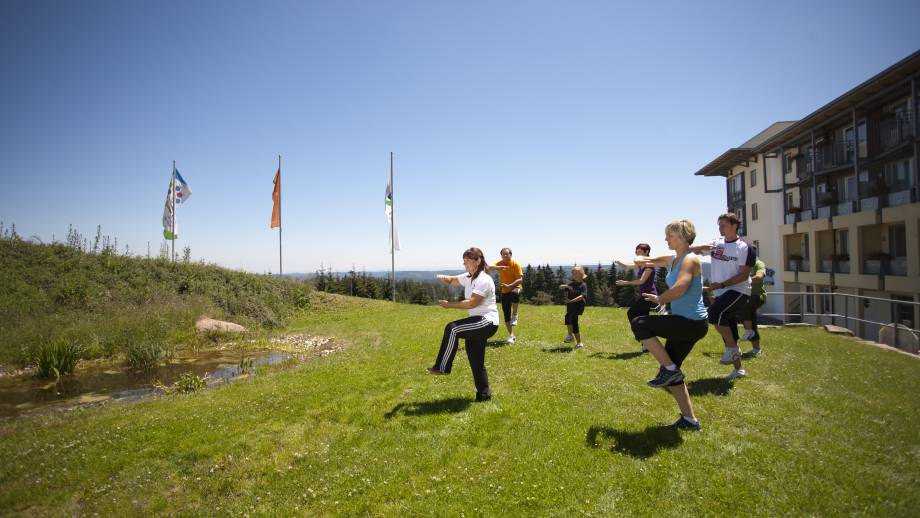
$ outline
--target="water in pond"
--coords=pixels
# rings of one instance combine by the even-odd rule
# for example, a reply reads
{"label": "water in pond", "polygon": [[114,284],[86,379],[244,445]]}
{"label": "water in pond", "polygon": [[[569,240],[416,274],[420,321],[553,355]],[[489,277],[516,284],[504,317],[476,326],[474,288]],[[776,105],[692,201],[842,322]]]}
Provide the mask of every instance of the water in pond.
{"label": "water in pond", "polygon": [[[295,358],[290,353],[275,351],[238,351],[224,350],[198,353],[180,354],[169,363],[152,370],[137,370],[115,362],[84,362],[79,365],[73,374],[66,375],[58,381],[39,378],[32,376],[14,376],[0,377],[0,417],[8,417],[92,404],[109,400],[134,400],[146,397],[154,393],[153,383],[157,381],[169,386],[184,373],[190,372],[200,377],[208,376],[208,385],[228,382],[250,375],[249,359],[252,367],[278,364]],[[245,372],[241,362],[246,364]]]}

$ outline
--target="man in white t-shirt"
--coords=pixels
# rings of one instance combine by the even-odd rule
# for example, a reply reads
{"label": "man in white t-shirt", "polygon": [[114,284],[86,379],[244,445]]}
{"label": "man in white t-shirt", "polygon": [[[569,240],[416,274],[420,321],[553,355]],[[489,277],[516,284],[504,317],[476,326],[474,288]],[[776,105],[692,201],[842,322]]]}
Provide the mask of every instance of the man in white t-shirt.
{"label": "man in white t-shirt", "polygon": [[733,364],[734,369],[728,376],[728,380],[747,375],[741,364],[742,354],[738,346],[737,313],[746,307],[751,293],[750,272],[756,261],[756,250],[741,239],[738,234],[740,219],[734,213],[725,213],[719,217],[718,224],[721,237],[705,245],[692,247],[693,251],[711,256],[711,277],[709,287],[715,295],[715,300],[708,309],[709,321],[720,334],[725,345],[725,351],[719,362],[725,365]]}

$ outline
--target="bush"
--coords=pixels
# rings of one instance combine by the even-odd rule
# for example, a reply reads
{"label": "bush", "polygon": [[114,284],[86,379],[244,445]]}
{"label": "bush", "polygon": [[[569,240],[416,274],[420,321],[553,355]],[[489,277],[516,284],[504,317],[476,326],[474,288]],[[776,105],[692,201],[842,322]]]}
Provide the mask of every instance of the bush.
{"label": "bush", "polygon": [[52,377],[59,378],[64,375],[73,372],[77,361],[80,355],[80,346],[75,342],[65,339],[59,338],[43,342],[37,351],[35,361],[38,367],[38,374],[42,377]]}
{"label": "bush", "polygon": [[127,363],[136,368],[146,369],[150,369],[155,367],[172,356],[174,347],[154,337],[149,337],[126,344],[124,351]]}
{"label": "bush", "polygon": [[552,297],[547,293],[543,291],[539,291],[528,301],[534,305],[550,305],[554,302]]}

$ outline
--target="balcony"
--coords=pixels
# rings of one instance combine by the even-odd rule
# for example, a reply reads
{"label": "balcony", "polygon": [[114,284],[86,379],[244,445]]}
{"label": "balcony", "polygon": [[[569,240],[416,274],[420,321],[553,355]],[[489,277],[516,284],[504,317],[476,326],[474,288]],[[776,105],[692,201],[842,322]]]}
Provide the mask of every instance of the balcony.
{"label": "balcony", "polygon": [[873,275],[907,276],[907,256],[891,256],[883,253],[881,254],[873,254],[864,261],[864,265],[863,273]]}
{"label": "balcony", "polygon": [[817,147],[816,162],[816,170],[817,172],[852,164],[855,153],[854,141],[847,140],[847,141],[834,142],[822,145]]}
{"label": "balcony", "polygon": [[910,142],[914,135],[913,115],[911,110],[906,110],[882,119],[879,126],[880,130],[880,145],[882,152],[887,151],[905,143]]}
{"label": "balcony", "polygon": [[728,207],[736,207],[745,205],[745,194],[743,190],[742,191],[729,193],[728,198]]}
{"label": "balcony", "polygon": [[819,268],[819,272],[824,273],[839,273],[846,274],[850,273],[850,269],[849,256],[845,255],[839,255],[841,256],[827,257],[823,258],[820,262]]}
{"label": "balcony", "polygon": [[787,270],[795,272],[810,272],[810,266],[809,259],[800,256],[792,255],[788,260],[788,266]]}

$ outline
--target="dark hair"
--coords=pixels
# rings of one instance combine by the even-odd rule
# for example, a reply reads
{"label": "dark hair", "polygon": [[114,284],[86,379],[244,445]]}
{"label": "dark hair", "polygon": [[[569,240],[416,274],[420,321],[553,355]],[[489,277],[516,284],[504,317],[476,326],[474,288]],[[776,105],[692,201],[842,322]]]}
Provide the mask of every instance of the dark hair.
{"label": "dark hair", "polygon": [[483,252],[479,248],[475,247],[471,247],[463,252],[462,257],[466,259],[481,260],[476,271],[474,274],[470,274],[471,279],[476,279],[481,272],[486,268],[487,264],[485,260]]}
{"label": "dark hair", "polygon": [[736,214],[731,212],[727,212],[719,216],[717,221],[726,220],[731,224],[736,226],[736,227],[740,225],[741,221]]}
{"label": "dark hair", "polygon": [[645,243],[639,243],[636,247],[637,249],[641,249],[645,251],[647,255],[650,254],[651,249],[649,244]]}
{"label": "dark hair", "polygon": [[513,255],[511,249],[507,247],[500,249],[500,254],[505,253],[503,252],[507,251],[509,255]]}

